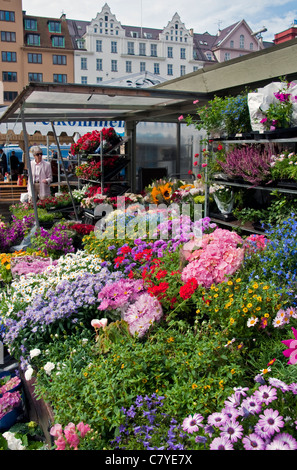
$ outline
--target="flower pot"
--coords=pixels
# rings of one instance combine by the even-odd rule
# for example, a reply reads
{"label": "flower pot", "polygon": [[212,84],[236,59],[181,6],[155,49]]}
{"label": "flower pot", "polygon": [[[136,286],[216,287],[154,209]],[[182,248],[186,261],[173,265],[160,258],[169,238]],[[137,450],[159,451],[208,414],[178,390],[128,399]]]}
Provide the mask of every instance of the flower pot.
{"label": "flower pot", "polygon": [[222,198],[219,196],[217,192],[213,193],[213,196],[217,206],[219,210],[222,214],[231,214],[233,209],[234,201],[234,195],[233,191],[230,191],[230,196],[226,198],[227,197]]}
{"label": "flower pot", "polygon": [[297,189],[297,181],[293,180],[279,180],[276,185],[277,185],[277,187],[287,188],[292,189]]}
{"label": "flower pot", "polygon": [[0,432],[4,432],[9,430],[17,421],[17,420],[21,413],[21,407],[18,407],[13,409],[5,415],[4,415],[2,419],[0,419]]}

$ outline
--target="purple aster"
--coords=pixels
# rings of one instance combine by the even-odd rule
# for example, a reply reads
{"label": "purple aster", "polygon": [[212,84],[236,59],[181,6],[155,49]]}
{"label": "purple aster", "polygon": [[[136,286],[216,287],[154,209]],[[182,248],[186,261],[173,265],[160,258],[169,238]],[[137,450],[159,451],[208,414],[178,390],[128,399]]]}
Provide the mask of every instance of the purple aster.
{"label": "purple aster", "polygon": [[278,441],[282,442],[288,446],[289,450],[297,450],[297,442],[295,438],[288,433],[280,433],[275,437],[273,442]]}
{"label": "purple aster", "polygon": [[230,440],[225,437],[217,437],[211,442],[210,446],[210,450],[234,450],[233,445]]}
{"label": "purple aster", "polygon": [[289,448],[287,444],[283,442],[276,439],[275,439],[267,445],[265,450],[289,450]]}
{"label": "purple aster", "polygon": [[289,386],[289,390],[295,395],[297,395],[297,383],[291,383]]}
{"label": "purple aster", "polygon": [[252,396],[244,399],[240,407],[240,411],[243,416],[246,412],[247,412],[251,414],[255,414],[260,413],[262,409],[261,402],[256,398]]}
{"label": "purple aster", "polygon": [[226,407],[227,406],[235,407],[235,408],[239,406],[241,401],[241,397],[240,393],[235,392],[235,393],[228,397],[227,400],[226,399],[224,403]]}
{"label": "purple aster", "polygon": [[218,427],[222,426],[227,420],[227,415],[222,412],[214,412],[208,416],[208,424],[213,426]]}
{"label": "purple aster", "polygon": [[221,426],[221,436],[230,439],[232,443],[235,442],[242,437],[243,433],[243,428],[241,424],[235,421],[231,420],[227,420],[225,424]]}
{"label": "purple aster", "polygon": [[257,434],[255,433],[253,433],[248,436],[245,436],[242,440],[243,445],[245,450],[265,450],[265,443],[263,439]]}
{"label": "purple aster", "polygon": [[261,401],[267,405],[271,402],[277,399],[277,391],[276,389],[266,385],[261,385],[257,391],[255,391],[254,395],[257,400]]}
{"label": "purple aster", "polygon": [[269,382],[271,386],[281,389],[282,392],[285,392],[289,390],[289,389],[288,385],[284,382],[276,378],[269,378]]}
{"label": "purple aster", "polygon": [[236,419],[239,415],[239,413],[237,409],[233,407],[229,406],[226,406],[226,407],[222,409],[222,413],[226,414],[226,416],[230,419]]}
{"label": "purple aster", "polygon": [[191,434],[198,431],[199,427],[203,427],[204,426],[200,423],[203,421],[203,416],[200,414],[195,413],[193,416],[191,415],[184,419],[182,426],[183,430]]}
{"label": "purple aster", "polygon": [[238,386],[240,387],[234,387],[233,389],[235,393],[239,393],[240,395],[245,396],[247,395],[246,392],[247,391],[250,389],[247,387],[242,387]]}
{"label": "purple aster", "polygon": [[259,426],[263,426],[264,431],[266,431],[270,433],[270,435],[274,434],[274,432],[279,432],[280,430],[284,425],[283,417],[279,415],[279,414],[278,410],[269,409],[265,409],[263,414],[258,418],[260,418],[258,422]]}

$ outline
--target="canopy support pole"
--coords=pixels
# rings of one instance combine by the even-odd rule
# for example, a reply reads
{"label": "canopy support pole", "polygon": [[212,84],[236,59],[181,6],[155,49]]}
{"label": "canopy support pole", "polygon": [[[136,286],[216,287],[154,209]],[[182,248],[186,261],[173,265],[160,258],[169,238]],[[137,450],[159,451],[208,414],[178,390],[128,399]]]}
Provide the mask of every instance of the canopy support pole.
{"label": "canopy support pole", "polygon": [[21,116],[23,132],[23,135],[25,147],[25,152],[27,163],[27,167],[28,173],[31,189],[33,203],[34,213],[36,224],[36,228],[39,229],[40,227],[37,208],[37,204],[34,185],[31,165],[30,158],[28,141],[28,137],[26,129],[23,111],[23,106],[21,109]]}
{"label": "canopy support pole", "polygon": [[58,158],[61,161],[65,176],[67,184],[71,199],[75,215],[75,219],[78,220],[78,216],[75,203],[73,197],[72,192],[69,181],[68,176],[66,170],[65,164],[61,153],[59,140],[58,140],[53,122],[51,122],[51,124],[53,132],[57,147]]}

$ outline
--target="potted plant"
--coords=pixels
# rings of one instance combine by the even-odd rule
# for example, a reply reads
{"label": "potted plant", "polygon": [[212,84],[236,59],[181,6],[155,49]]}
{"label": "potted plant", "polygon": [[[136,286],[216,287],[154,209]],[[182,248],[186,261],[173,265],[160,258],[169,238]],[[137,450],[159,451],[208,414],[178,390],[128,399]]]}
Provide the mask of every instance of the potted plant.
{"label": "potted plant", "polygon": [[251,128],[247,96],[248,96],[247,90],[238,95],[234,96],[218,97],[217,95],[204,106],[198,106],[197,109],[198,120],[189,115],[185,119],[188,125],[193,124],[199,130],[205,130],[208,136],[214,138],[224,135],[233,136],[239,133],[243,133],[250,132]]}
{"label": "potted plant", "polygon": [[271,168],[271,172],[273,180],[277,181],[277,186],[290,187],[296,187],[297,181],[297,155],[293,152],[284,151],[281,154],[272,156]]}
{"label": "potted plant", "polygon": [[232,188],[233,187],[222,185],[215,184],[210,187],[210,191],[212,194],[218,209],[219,209],[220,213],[227,216],[231,214],[232,214],[234,202],[234,194]]}
{"label": "potted plant", "polygon": [[262,149],[261,146],[253,145],[244,145],[235,148],[226,154],[225,161],[220,161],[218,162],[221,166],[224,172],[231,178],[241,178],[245,181],[254,185],[258,185],[264,182],[268,182],[271,178],[271,171],[272,151],[269,149]]}

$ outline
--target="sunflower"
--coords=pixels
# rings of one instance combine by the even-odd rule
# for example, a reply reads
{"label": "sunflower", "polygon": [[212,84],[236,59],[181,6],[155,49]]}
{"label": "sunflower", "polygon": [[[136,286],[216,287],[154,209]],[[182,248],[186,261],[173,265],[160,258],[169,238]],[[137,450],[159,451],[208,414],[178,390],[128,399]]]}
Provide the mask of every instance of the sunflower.
{"label": "sunflower", "polygon": [[171,184],[168,181],[167,183],[152,187],[151,196],[153,200],[154,203],[157,204],[164,202],[168,202],[171,198],[173,189]]}

